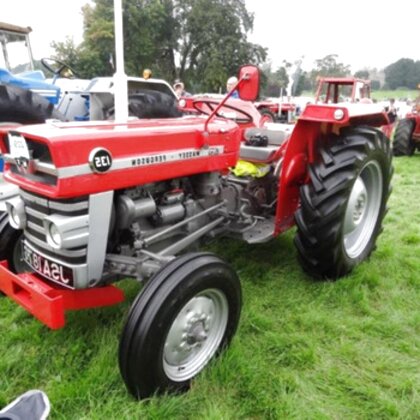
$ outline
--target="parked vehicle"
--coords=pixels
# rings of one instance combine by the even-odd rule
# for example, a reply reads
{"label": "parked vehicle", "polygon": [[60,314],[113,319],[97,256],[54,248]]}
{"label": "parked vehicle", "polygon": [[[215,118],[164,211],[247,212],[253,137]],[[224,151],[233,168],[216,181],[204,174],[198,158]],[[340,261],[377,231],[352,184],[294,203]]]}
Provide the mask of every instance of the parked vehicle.
{"label": "parked vehicle", "polygon": [[276,99],[268,99],[261,101],[256,102],[255,105],[264,118],[265,122],[268,123],[278,122],[283,123],[293,123],[295,119],[297,111],[297,108],[295,104],[289,101],[284,101],[280,98]]}
{"label": "parked vehicle", "polygon": [[[315,103],[332,104],[353,104],[358,108],[360,113],[369,112],[374,112],[381,113],[385,111],[380,104],[375,104],[371,98],[371,85],[370,81],[353,77],[321,77],[318,82],[317,90],[315,98]],[[386,112],[386,121],[383,121],[381,129],[389,139],[394,129],[394,125]]]}
{"label": "parked vehicle", "polygon": [[[416,149],[420,151],[420,89],[419,91],[419,95],[411,112],[407,113],[404,118],[400,119],[397,123],[394,134],[393,141],[393,150],[394,156],[412,156]],[[418,87],[420,88],[420,83]]]}
{"label": "parked vehicle", "polygon": [[371,97],[371,86],[370,81],[353,77],[321,77],[318,81],[317,91],[315,97],[315,103],[336,103],[334,104],[345,102],[356,103],[361,101],[363,103],[372,103],[370,99]]}
{"label": "parked vehicle", "polygon": [[[282,123],[291,123],[294,121],[296,113],[296,107],[294,104],[287,102],[282,102],[279,100],[266,100],[262,101],[256,101],[252,103],[255,108],[261,115],[261,127],[267,123],[281,122]],[[224,97],[224,95],[216,94],[198,94],[179,98],[178,105],[179,109],[186,114],[200,114],[194,106],[200,98],[211,98],[215,102],[220,102]],[[232,102],[235,99],[231,99]]]}
{"label": "parked vehicle", "polygon": [[[200,114],[177,118],[62,122],[24,126],[10,130],[4,139],[5,161],[5,180],[20,187],[15,195],[2,201],[8,212],[0,214],[0,290],[52,329],[64,327],[66,310],[115,304],[123,300],[123,292],[113,284],[121,278],[132,278],[145,284],[130,309],[120,340],[119,353],[120,371],[130,393],[138,399],[158,392],[185,390],[208,363],[229,344],[238,326],[242,302],[240,281],[234,269],[219,256],[206,252],[189,252],[190,247],[220,236],[229,236],[255,245],[271,240],[296,224],[295,242],[300,263],[306,272],[318,279],[336,279],[349,273],[373,252],[385,216],[392,172],[390,142],[379,128],[388,121],[383,112],[353,104],[315,104],[307,106],[291,132],[274,131],[251,125],[253,117],[226,98],[216,103],[212,98],[198,98],[193,105]],[[252,65],[240,69],[236,88],[242,100],[254,102],[258,95],[259,71]]]}

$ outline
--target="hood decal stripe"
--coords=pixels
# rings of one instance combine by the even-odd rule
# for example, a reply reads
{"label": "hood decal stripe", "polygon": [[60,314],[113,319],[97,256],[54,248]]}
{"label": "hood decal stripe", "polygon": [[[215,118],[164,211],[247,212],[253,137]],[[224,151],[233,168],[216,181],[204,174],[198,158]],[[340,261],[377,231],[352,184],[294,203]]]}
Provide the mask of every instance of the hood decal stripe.
{"label": "hood decal stripe", "polygon": [[[155,165],[180,161],[185,161],[204,157],[220,155],[224,152],[224,146],[210,146],[212,147],[198,149],[192,148],[166,152],[157,152],[150,154],[142,154],[130,156],[113,160],[111,168],[106,172],[104,174],[119,170]],[[57,178],[62,179],[85,175],[94,173],[91,168],[89,163],[85,164],[56,168]]]}

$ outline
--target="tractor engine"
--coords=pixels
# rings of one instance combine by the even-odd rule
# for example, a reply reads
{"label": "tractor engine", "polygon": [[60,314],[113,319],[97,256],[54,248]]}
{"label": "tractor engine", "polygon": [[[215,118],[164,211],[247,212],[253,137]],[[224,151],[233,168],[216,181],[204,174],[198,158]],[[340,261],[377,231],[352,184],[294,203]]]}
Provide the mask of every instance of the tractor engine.
{"label": "tractor engine", "polygon": [[241,236],[258,222],[274,214],[274,203],[268,204],[272,197],[272,181],[270,176],[263,180],[245,179],[233,175],[223,176],[214,172],[127,189],[116,194],[108,247],[108,252],[105,263],[104,278],[118,276],[132,276],[140,279],[148,277],[158,270],[163,262],[171,259],[178,253],[186,249],[197,246],[201,241],[211,239],[218,235]]}
{"label": "tractor engine", "polygon": [[221,215],[225,206],[220,194],[221,188],[221,179],[219,173],[208,173],[190,177],[161,182],[123,190],[115,193],[114,207],[108,247],[110,253],[106,256],[105,271],[114,274],[139,277],[148,276],[159,267],[159,262],[171,257],[182,249],[187,248],[223,221]]}
{"label": "tractor engine", "polygon": [[23,229],[22,242],[22,259],[33,269],[50,280],[71,288],[81,289],[112,283],[120,278],[133,277],[141,281],[151,276],[179,253],[222,234],[252,241],[253,230],[259,222],[269,219],[274,213],[274,201],[271,203],[273,183],[269,174],[263,179],[242,178],[231,174],[223,176],[216,171],[176,179],[82,197],[76,200],[49,200],[20,189],[19,196],[7,201],[10,222],[15,229]]}

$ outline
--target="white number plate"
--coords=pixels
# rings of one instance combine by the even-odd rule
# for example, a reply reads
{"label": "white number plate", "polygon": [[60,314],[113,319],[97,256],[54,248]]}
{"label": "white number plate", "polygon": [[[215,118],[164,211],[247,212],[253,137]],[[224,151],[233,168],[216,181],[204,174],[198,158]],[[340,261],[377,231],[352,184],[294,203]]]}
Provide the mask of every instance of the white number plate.
{"label": "white number plate", "polygon": [[10,133],[8,137],[9,139],[10,150],[10,154],[15,158],[25,158],[29,160],[30,156],[28,148],[25,139],[21,136],[17,134],[14,134]]}
{"label": "white number plate", "polygon": [[34,270],[40,274],[51,280],[55,282],[61,283],[68,286],[73,286],[73,270],[70,268],[49,260],[41,255],[37,253],[30,248],[23,242],[22,246],[23,254],[23,258],[26,263]]}

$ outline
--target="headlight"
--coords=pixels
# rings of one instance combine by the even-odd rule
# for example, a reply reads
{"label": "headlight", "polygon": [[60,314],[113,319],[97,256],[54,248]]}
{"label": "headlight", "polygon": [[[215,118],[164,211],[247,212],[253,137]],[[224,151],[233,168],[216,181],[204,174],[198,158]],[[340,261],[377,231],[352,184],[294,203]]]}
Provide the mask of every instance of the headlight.
{"label": "headlight", "polygon": [[58,214],[52,214],[54,215],[46,216],[43,220],[44,228],[46,232],[46,238],[49,245],[56,249],[68,249],[86,246],[88,242],[89,230],[89,215],[75,216],[66,216]]}
{"label": "headlight", "polygon": [[334,116],[335,120],[339,121],[343,119],[345,115],[344,111],[341,109],[336,109],[334,112]]}
{"label": "headlight", "polygon": [[60,233],[58,229],[55,224],[51,223],[50,224],[48,230],[48,235],[50,240],[54,245],[56,247],[61,247],[62,243],[62,238]]}

